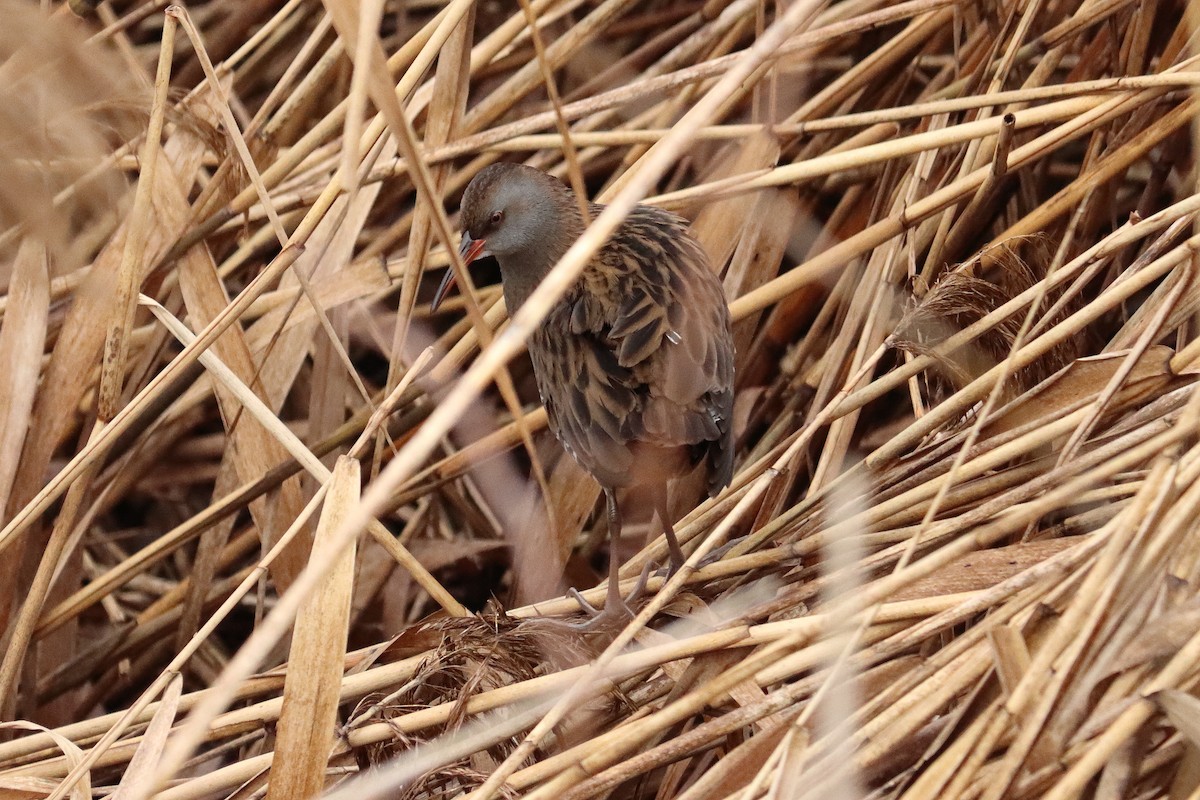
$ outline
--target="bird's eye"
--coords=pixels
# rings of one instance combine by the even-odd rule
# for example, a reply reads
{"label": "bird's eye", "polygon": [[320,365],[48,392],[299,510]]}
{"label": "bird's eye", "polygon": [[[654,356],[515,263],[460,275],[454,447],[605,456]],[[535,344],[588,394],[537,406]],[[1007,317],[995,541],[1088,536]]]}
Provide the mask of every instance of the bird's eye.
{"label": "bird's eye", "polygon": [[503,219],[504,215],[502,211],[497,210],[492,213],[489,219],[490,224],[494,226],[499,224]]}

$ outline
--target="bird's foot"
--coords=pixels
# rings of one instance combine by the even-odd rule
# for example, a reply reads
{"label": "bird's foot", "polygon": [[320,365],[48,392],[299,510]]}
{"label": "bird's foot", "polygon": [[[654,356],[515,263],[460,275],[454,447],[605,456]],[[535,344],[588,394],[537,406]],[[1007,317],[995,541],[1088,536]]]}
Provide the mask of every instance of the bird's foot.
{"label": "bird's foot", "polygon": [[738,537],[715,549],[704,557],[697,565],[697,570],[700,570],[721,560],[732,550],[749,537],[744,535]]}
{"label": "bird's foot", "polygon": [[577,632],[590,632],[613,628],[623,627],[626,623],[635,617],[635,613],[626,600],[621,598],[617,603],[606,602],[602,610],[596,608],[583,598],[576,589],[570,589],[567,594],[579,603],[588,618],[582,622],[570,622],[554,620],[554,624],[562,626]]}
{"label": "bird's foot", "polygon": [[[712,551],[701,559],[693,569],[697,572],[719,561],[731,550],[748,537],[741,536]],[[676,548],[671,554],[668,564],[657,569],[655,574],[665,578],[669,578],[676,574],[686,562],[681,550]]]}
{"label": "bird's foot", "polygon": [[590,618],[580,623],[553,622],[576,631],[587,632],[623,625],[636,616],[631,604],[636,603],[644,595],[649,578],[654,571],[654,563],[648,562],[643,568],[633,589],[628,596],[622,597],[619,590],[619,585],[610,579],[609,590],[603,609],[598,609],[583,597],[579,591],[573,588],[567,590],[567,594],[579,604],[582,611]]}
{"label": "bird's foot", "polygon": [[643,574],[642,583],[649,574],[666,580],[672,577],[682,569],[686,560],[682,553],[671,552],[668,556],[667,564],[659,565],[655,562],[648,562],[643,569]]}

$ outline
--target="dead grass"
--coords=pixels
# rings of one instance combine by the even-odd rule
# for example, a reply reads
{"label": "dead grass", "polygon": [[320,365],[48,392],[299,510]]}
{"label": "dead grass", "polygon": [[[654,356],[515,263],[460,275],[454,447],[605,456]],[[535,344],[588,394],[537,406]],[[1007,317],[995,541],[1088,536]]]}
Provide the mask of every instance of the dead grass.
{"label": "dead grass", "polygon": [[[1200,477],[1196,253],[1194,8],[1179,3],[1071,2],[608,0],[302,2],[102,3],[84,14],[0,0],[0,684],[0,798],[535,798],[1025,800],[1199,797]],[[571,584],[594,602],[605,541],[595,484],[551,440],[520,347],[540,317],[635,202],[685,212],[723,278],[736,324],[738,462],[733,486],[712,501],[683,484],[672,501],[691,567],[668,580],[653,575],[639,616],[621,631],[581,635],[553,623],[578,617]],[[495,160],[527,160],[609,206],[508,327],[493,273],[456,264],[456,203],[472,175]],[[619,544],[626,590],[666,551],[660,536],[635,553],[634,536]],[[445,268],[459,269],[465,293],[432,316],[427,298]]]}

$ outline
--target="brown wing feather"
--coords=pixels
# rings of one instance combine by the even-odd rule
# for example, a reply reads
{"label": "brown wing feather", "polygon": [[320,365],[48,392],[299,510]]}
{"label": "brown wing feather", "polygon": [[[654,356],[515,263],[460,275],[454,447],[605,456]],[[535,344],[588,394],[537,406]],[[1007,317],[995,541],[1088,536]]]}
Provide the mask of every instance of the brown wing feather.
{"label": "brown wing feather", "polygon": [[710,494],[729,484],[732,472],[731,416],[732,412],[733,350],[728,309],[721,286],[699,244],[687,233],[687,221],[658,209],[639,207],[589,266],[577,286],[557,306],[534,337],[530,350],[551,426],[564,445],[602,484],[613,486],[628,482],[638,446],[667,450],[688,447],[695,458],[705,457],[710,461]]}

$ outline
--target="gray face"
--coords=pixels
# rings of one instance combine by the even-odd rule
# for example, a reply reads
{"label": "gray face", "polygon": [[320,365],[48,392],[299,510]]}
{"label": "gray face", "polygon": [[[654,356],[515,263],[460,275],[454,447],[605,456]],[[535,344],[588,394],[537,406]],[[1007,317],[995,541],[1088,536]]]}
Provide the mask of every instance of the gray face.
{"label": "gray face", "polygon": [[515,164],[496,164],[482,170],[473,180],[465,192],[462,205],[462,227],[473,239],[486,241],[485,249],[500,261],[502,269],[538,269],[559,248],[563,223],[562,199],[567,190],[557,180],[533,168]]}

